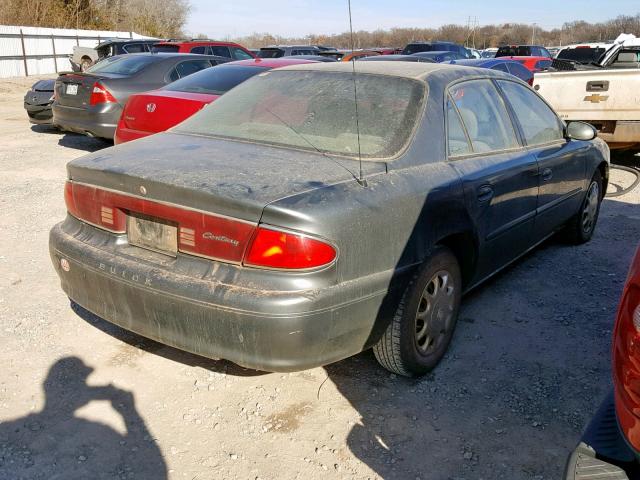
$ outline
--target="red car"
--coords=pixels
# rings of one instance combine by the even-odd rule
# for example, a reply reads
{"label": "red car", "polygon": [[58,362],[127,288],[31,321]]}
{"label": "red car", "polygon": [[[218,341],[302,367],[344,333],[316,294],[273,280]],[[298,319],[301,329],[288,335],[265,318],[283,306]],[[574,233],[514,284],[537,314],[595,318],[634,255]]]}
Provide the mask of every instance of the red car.
{"label": "red car", "polygon": [[608,396],[587,428],[580,443],[569,459],[565,476],[566,480],[593,479],[635,479],[640,473],[640,275],[640,248],[638,248],[630,269],[619,306],[613,336],[613,395]]}
{"label": "red car", "polygon": [[114,143],[118,144],[133,140],[166,130],[183,121],[240,83],[259,73],[275,68],[306,63],[317,63],[317,61],[291,58],[281,58],[277,59],[256,59],[230,62],[198,72],[159,89],[130,96],[121,116],[115,134]]}
{"label": "red car", "polygon": [[552,63],[552,59],[548,57],[532,56],[504,56],[500,59],[507,59],[519,62],[532,72],[535,73],[545,70],[551,67]]}
{"label": "red car", "polygon": [[226,42],[207,40],[191,40],[187,41],[168,41],[156,43],[152,48],[152,52],[188,53],[213,55],[231,58],[235,60],[242,60],[256,58],[256,55],[241,45],[233,42]]}

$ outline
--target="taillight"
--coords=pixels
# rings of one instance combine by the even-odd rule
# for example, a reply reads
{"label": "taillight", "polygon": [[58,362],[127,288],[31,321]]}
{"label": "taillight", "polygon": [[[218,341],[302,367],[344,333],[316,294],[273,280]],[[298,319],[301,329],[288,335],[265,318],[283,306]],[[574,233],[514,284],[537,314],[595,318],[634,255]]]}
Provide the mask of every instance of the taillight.
{"label": "taillight", "polygon": [[637,425],[640,421],[640,249],[638,249],[626,284],[618,311],[614,333],[613,350],[613,361],[614,383],[616,394],[616,404],[619,422],[625,435],[635,448],[640,450],[640,437]]}
{"label": "taillight", "polygon": [[178,224],[178,250],[185,253],[236,263],[241,263],[247,245],[255,229],[255,223],[211,214],[174,205],[102,189],[92,186],[68,181],[65,186],[65,200],[68,212],[80,220],[114,233],[125,233],[127,229],[127,215],[131,212]]}
{"label": "taillight", "polygon": [[259,227],[256,231],[243,263],[249,266],[279,269],[307,269],[320,267],[333,262],[336,257],[336,251],[334,247],[318,239],[295,233]]}
{"label": "taillight", "polygon": [[256,227],[255,223],[200,211],[74,182],[68,180],[65,185],[65,201],[69,214],[87,223],[114,233],[122,234],[127,232],[127,215],[140,214],[163,221],[168,221],[177,225],[177,243],[179,252],[255,267],[279,269],[308,269],[322,267],[334,261],[336,257],[336,249],[322,240],[305,235],[263,227]]}
{"label": "taillight", "polygon": [[90,105],[95,105],[103,103],[117,103],[116,99],[100,81],[96,81],[93,86],[90,98]]}

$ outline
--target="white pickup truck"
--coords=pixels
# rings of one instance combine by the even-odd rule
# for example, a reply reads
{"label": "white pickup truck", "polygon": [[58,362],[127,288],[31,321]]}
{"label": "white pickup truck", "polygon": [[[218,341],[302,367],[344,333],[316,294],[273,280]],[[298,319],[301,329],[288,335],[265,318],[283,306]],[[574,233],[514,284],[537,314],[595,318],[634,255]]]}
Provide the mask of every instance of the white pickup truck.
{"label": "white pickup truck", "polygon": [[537,73],[534,79],[534,89],[544,97],[564,120],[576,120],[588,122],[596,127],[601,138],[608,143],[611,148],[640,150],[640,39],[632,35],[621,35],[595,64],[587,65],[576,65],[574,70]]}

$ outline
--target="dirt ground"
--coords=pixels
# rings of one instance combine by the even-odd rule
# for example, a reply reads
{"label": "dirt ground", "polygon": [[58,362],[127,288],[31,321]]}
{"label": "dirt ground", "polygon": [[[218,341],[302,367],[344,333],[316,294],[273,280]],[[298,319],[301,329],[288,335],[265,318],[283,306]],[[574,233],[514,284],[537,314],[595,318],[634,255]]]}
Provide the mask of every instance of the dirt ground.
{"label": "dirt ground", "polygon": [[0,479],[34,478],[273,479],[557,479],[584,426],[611,387],[609,351],[615,310],[630,260],[640,237],[640,191],[604,202],[595,238],[583,247],[570,247],[554,238],[465,298],[452,348],[435,372],[420,380],[404,380],[381,369],[369,351],[328,367],[290,374],[263,374],[230,364],[196,357],[130,334],[84,312],[74,312],[59,285],[48,255],[48,231],[64,217],[63,186],[67,161],[106,145],[101,141],[28,124],[21,99],[33,79],[0,80],[0,470]]}

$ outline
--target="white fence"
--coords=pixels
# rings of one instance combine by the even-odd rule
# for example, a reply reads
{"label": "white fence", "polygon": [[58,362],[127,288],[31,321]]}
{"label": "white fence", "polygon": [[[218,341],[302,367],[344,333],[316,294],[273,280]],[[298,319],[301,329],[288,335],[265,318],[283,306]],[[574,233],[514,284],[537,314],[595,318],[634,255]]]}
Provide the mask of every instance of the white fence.
{"label": "white fence", "polygon": [[110,38],[150,38],[131,32],[62,29],[0,25],[0,78],[47,74],[71,70],[71,65],[68,59],[76,45],[94,47],[100,42]]}

